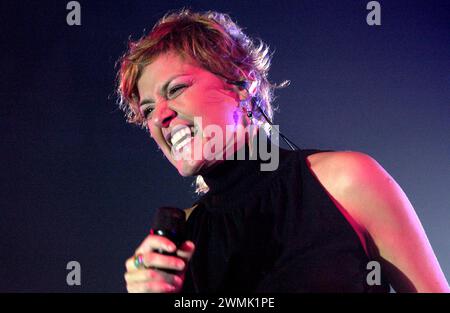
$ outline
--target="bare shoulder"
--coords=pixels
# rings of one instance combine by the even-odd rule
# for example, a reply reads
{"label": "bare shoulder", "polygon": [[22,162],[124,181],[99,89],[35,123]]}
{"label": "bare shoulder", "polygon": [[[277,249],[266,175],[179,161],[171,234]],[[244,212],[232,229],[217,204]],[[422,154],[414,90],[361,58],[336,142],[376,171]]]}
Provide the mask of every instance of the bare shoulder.
{"label": "bare shoulder", "polygon": [[358,236],[367,254],[369,254],[371,249],[368,245],[366,238],[367,230],[364,224],[365,219],[364,216],[364,208],[353,204],[352,199],[355,195],[350,192],[351,187],[358,179],[356,176],[361,174],[363,171],[356,168],[363,167],[369,156],[363,153],[354,151],[332,151],[330,152],[320,152],[309,155],[306,159],[308,167],[328,194],[330,198],[350,224]]}
{"label": "bare shoulder", "polygon": [[[366,221],[370,221],[370,215],[376,213],[369,209],[367,205],[359,205],[378,197],[382,196],[381,193],[389,192],[389,188],[386,188],[394,182],[392,178],[375,159],[368,154],[356,151],[334,151],[332,152],[321,152],[313,154],[307,157],[309,164],[311,170],[326,190],[333,198],[339,207],[352,217],[363,230],[367,229]],[[371,193],[376,190],[377,194]]]}
{"label": "bare shoulder", "polygon": [[[363,207],[357,207],[349,203],[363,203],[369,200],[375,200],[376,197],[384,197],[395,191],[398,195],[402,193],[392,176],[372,157],[368,154],[356,151],[336,151],[313,154],[308,157],[311,169],[328,191],[340,199],[343,203],[347,203],[346,209],[352,212],[356,215],[365,213],[360,210],[363,210],[367,213],[374,213],[367,210],[367,205]],[[385,209],[390,209],[393,207],[388,207]]]}
{"label": "bare shoulder", "polygon": [[326,170],[328,171],[341,169],[345,169],[346,166],[352,165],[356,165],[355,163],[367,162],[369,159],[374,160],[369,155],[361,152],[355,151],[347,151],[340,151],[320,152],[309,155],[307,159],[310,164],[312,168],[319,170]]}
{"label": "bare shoulder", "polygon": [[392,285],[397,292],[449,292],[450,289],[418,217],[406,194],[390,174],[372,157],[364,153],[352,151],[339,151],[335,152],[320,152],[307,157],[310,169],[324,187],[336,205],[353,226],[366,250],[375,251],[371,255],[382,264],[382,268],[387,272]]}
{"label": "bare shoulder", "polygon": [[333,151],[329,152],[320,152],[309,155],[306,159],[309,167],[313,173],[328,192],[338,197],[354,179],[356,179],[355,175],[361,175],[365,163],[374,161],[370,156],[364,153],[355,151]]}

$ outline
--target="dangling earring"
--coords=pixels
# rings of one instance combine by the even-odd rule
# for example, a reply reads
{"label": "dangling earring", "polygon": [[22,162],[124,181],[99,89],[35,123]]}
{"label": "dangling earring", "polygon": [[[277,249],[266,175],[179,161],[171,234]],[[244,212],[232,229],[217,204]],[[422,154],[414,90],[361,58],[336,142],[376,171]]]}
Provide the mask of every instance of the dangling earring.
{"label": "dangling earring", "polygon": [[252,111],[248,106],[247,103],[248,101],[245,100],[241,100],[239,104],[239,105],[246,114],[249,119],[250,117],[250,123],[253,116]]}

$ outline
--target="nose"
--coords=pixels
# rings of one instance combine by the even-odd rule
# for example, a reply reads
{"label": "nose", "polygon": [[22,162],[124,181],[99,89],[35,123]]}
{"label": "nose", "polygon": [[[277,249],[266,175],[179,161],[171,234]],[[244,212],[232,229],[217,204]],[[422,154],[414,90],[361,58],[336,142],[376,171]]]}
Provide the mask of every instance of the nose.
{"label": "nose", "polygon": [[171,120],[175,118],[178,114],[168,106],[167,103],[162,103],[158,106],[156,106],[155,111],[153,115],[153,124],[160,128],[165,128],[169,127]]}

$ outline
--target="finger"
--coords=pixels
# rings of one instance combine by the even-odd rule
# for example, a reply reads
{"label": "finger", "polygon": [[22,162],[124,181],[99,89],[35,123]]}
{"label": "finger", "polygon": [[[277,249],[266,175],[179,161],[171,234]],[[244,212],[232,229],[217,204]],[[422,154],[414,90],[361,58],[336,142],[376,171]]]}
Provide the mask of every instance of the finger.
{"label": "finger", "polygon": [[174,292],[178,289],[174,286],[160,281],[153,281],[149,282],[133,283],[127,284],[127,291],[130,293],[167,293]]}
{"label": "finger", "polygon": [[161,249],[170,253],[174,252],[176,249],[176,245],[166,237],[155,235],[148,235],[144,240],[138,248],[135,253],[136,254],[143,254],[153,250]]}
{"label": "finger", "polygon": [[135,262],[135,257],[133,256],[126,260],[125,265],[126,271],[129,272],[136,271],[140,269],[136,267]]}
{"label": "finger", "polygon": [[125,280],[128,284],[133,283],[149,281],[164,281],[164,280],[163,276],[154,270],[150,269],[142,269],[138,270],[129,272],[126,272],[124,276]]}
{"label": "finger", "polygon": [[173,270],[180,271],[184,270],[186,263],[183,259],[175,256],[164,255],[159,253],[154,252],[150,252],[142,255],[143,263],[146,268],[153,267],[168,270]]}
{"label": "finger", "polygon": [[[183,259],[173,256],[168,256],[153,252],[151,252],[146,254],[142,254],[143,267],[148,268],[152,267],[170,270],[180,271],[184,270],[186,263]],[[143,269],[141,267],[137,268],[135,262],[135,256],[128,258],[125,264],[126,270],[128,272],[132,272]]]}
{"label": "finger", "polygon": [[191,241],[185,241],[180,247],[177,251],[177,255],[187,261],[189,261],[191,258],[195,250],[195,244]]}
{"label": "finger", "polygon": [[129,284],[150,281],[154,281],[165,282],[169,284],[173,285],[177,287],[181,287],[183,283],[183,278],[178,275],[176,275],[157,270],[149,269],[145,269],[137,271],[129,272],[125,273],[124,278],[125,276],[125,281]]}

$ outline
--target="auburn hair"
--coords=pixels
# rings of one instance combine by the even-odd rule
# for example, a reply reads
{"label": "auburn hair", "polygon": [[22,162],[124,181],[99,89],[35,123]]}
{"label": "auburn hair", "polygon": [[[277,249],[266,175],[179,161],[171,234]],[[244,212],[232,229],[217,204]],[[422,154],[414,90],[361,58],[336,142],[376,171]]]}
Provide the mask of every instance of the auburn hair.
{"label": "auburn hair", "polygon": [[[271,57],[268,46],[259,40],[257,44],[245,34],[239,26],[226,14],[210,11],[202,13],[193,12],[188,9],[183,9],[177,12],[167,14],[158,21],[149,33],[136,41],[129,41],[128,50],[119,60],[118,84],[119,106],[124,112],[128,122],[146,127],[145,120],[139,109],[139,96],[137,84],[144,67],[150,63],[162,53],[171,52],[176,52],[183,58],[191,59],[207,70],[232,82],[256,82],[256,87],[254,95],[258,105],[272,121],[273,115],[273,89],[287,84],[287,81],[279,86],[271,84],[268,80],[268,71],[270,67]],[[258,125],[265,125],[265,121],[259,112],[253,108],[253,115]]]}

